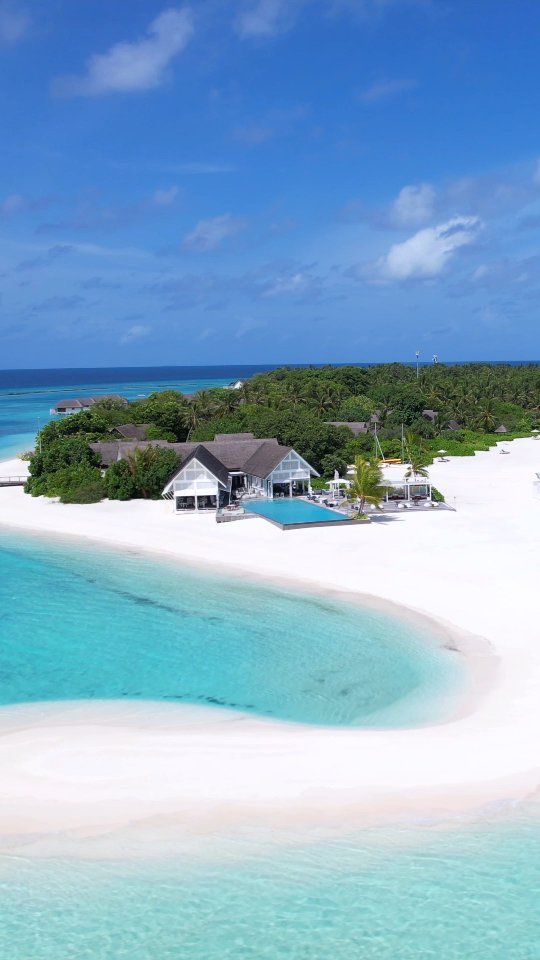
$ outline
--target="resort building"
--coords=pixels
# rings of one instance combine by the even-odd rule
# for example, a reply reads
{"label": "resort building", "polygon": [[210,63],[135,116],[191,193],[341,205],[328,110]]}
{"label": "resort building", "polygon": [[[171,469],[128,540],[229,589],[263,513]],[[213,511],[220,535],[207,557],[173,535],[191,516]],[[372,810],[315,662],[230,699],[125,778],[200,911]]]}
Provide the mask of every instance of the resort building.
{"label": "resort building", "polygon": [[432,498],[432,484],[428,478],[411,476],[406,476],[409,466],[408,464],[382,464],[382,481],[386,488],[385,502],[390,504],[403,505],[422,503],[422,501],[431,502]]}
{"label": "resort building", "polygon": [[335,427],[347,427],[352,432],[355,437],[363,434],[372,433],[374,430],[374,424],[370,421],[358,421],[354,422],[352,421],[348,422],[344,421],[326,421],[326,424]]}
{"label": "resort building", "polygon": [[97,403],[105,401],[112,401],[123,405],[127,405],[128,401],[123,397],[119,395],[104,395],[100,396],[68,399],[59,401],[55,407],[51,408],[50,413],[55,414],[68,415],[89,410]]}
{"label": "resort building", "polygon": [[289,497],[308,492],[311,477],[319,476],[316,470],[293,448],[279,444],[275,438],[256,439],[252,433],[216,435],[214,441],[195,443],[169,443],[164,441],[115,442],[95,443],[90,445],[104,468],[138,449],[154,446],[175,450],[181,459],[181,463],[164,488],[162,495],[165,499],[174,500],[175,512],[192,512],[215,509],[243,499]]}

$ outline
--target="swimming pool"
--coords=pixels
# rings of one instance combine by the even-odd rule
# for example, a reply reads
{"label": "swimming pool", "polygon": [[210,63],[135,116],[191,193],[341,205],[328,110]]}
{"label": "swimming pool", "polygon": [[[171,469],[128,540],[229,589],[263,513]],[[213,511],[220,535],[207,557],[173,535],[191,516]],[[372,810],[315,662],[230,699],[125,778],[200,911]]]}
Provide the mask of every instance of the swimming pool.
{"label": "swimming pool", "polygon": [[287,499],[256,501],[244,504],[246,511],[257,514],[284,529],[288,528],[327,524],[352,523],[351,519],[330,509],[303,500]]}

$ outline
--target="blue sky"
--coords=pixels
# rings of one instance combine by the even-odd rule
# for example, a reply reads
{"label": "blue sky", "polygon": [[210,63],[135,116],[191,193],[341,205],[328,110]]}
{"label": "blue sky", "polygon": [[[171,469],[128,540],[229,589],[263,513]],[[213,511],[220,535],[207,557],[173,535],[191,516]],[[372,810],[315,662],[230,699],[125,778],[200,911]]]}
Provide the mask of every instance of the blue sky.
{"label": "blue sky", "polygon": [[0,367],[410,360],[418,348],[423,359],[539,359],[538,314],[540,302],[540,136],[537,123],[539,6],[536,0],[205,0],[179,6],[141,0],[0,0],[3,135],[0,156]]}

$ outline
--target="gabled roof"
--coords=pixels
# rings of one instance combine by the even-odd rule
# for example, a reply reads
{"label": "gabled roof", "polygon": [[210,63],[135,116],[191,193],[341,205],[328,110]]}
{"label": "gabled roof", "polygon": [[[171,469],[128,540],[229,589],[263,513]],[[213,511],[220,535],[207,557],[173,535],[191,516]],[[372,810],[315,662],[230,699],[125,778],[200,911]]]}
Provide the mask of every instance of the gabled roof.
{"label": "gabled roof", "polygon": [[119,443],[115,441],[109,442],[98,442],[89,444],[91,450],[96,454],[99,459],[101,466],[106,467],[117,461],[118,457]]}
{"label": "gabled roof", "polygon": [[508,429],[505,425],[501,424],[498,428],[494,430],[494,433],[498,434],[509,433]]}
{"label": "gabled roof", "polygon": [[56,404],[54,409],[59,409],[64,407],[71,408],[77,408],[81,409],[85,406],[90,406],[89,398],[84,399],[80,398],[74,398],[72,399],[65,399],[60,401]]}
{"label": "gabled roof", "polygon": [[150,424],[125,424],[112,427],[110,433],[118,433],[123,438],[137,440],[145,440],[148,429],[153,425]]}
{"label": "gabled roof", "polygon": [[165,486],[163,493],[165,494],[175,480],[186,468],[192,461],[196,460],[212,474],[225,489],[229,489],[229,471],[204,445],[200,444],[195,446],[193,450],[169,478]]}
{"label": "gabled roof", "polygon": [[111,395],[107,395],[83,397],[68,399],[64,399],[58,402],[53,409],[57,410],[64,408],[87,409],[100,402],[106,400],[113,400],[117,402],[121,402],[126,406],[128,401],[123,396],[116,394]]}
{"label": "gabled roof", "polygon": [[124,458],[138,449],[145,449],[148,447],[157,447],[174,450],[183,460],[189,455],[197,444],[170,443],[162,440],[142,441],[123,441],[117,440],[115,441],[96,442],[89,445],[92,450],[98,455],[102,466],[107,467],[118,460]]}
{"label": "gabled roof", "polygon": [[260,439],[238,440],[224,435],[224,440],[204,442],[204,446],[226,466],[229,471],[248,472],[247,465],[251,458],[260,448],[268,445],[273,449],[280,448],[276,439]]}
{"label": "gabled roof", "polygon": [[247,433],[220,434],[216,434],[214,438],[214,442],[222,442],[231,440],[238,441],[250,440],[254,440],[255,438],[253,433],[245,432]]}
{"label": "gabled roof", "polygon": [[266,479],[293,448],[287,447],[274,443],[265,442],[249,459],[245,465],[245,472],[261,479]]}

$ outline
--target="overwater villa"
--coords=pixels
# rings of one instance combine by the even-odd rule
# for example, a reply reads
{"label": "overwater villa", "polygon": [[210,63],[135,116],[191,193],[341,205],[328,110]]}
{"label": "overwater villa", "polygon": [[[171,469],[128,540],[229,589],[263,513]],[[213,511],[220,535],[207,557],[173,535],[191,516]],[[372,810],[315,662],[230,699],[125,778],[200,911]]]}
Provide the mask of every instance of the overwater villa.
{"label": "overwater villa", "polygon": [[128,401],[120,395],[107,395],[75,398],[62,400],[57,403],[49,412],[54,415],[68,415],[89,410],[97,403],[105,401],[113,401],[127,406]]}
{"label": "overwater villa", "polygon": [[194,443],[170,443],[165,441],[103,442],[90,444],[104,468],[138,450],[152,445],[173,450],[181,457],[181,464],[165,486],[162,495],[165,499],[173,501],[175,512],[180,513],[214,510],[242,501],[258,498],[291,498],[308,492],[310,479],[320,474],[293,448],[279,444],[275,438],[256,439],[251,433],[218,434],[213,441]]}

